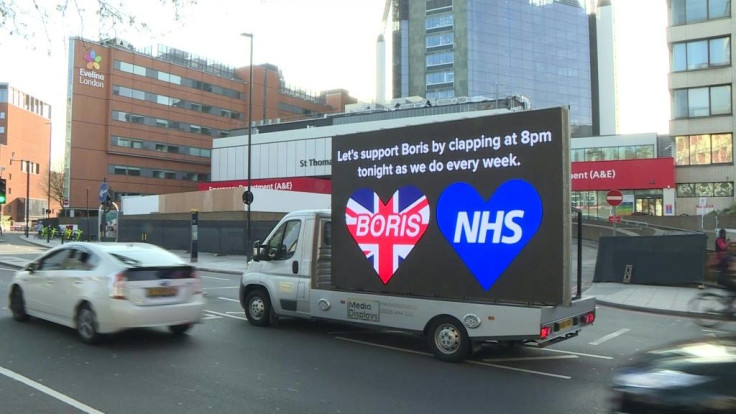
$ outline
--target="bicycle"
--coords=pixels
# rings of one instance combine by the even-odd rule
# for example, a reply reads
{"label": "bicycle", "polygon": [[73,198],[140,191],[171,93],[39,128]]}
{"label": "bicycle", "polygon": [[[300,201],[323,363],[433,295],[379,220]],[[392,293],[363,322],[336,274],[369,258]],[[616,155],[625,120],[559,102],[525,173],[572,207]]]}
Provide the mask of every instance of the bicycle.
{"label": "bicycle", "polygon": [[725,321],[736,321],[736,291],[730,290],[720,285],[712,284],[706,284],[704,290],[700,292],[697,296],[690,300],[688,307],[693,319],[701,326],[711,328],[716,326]]}

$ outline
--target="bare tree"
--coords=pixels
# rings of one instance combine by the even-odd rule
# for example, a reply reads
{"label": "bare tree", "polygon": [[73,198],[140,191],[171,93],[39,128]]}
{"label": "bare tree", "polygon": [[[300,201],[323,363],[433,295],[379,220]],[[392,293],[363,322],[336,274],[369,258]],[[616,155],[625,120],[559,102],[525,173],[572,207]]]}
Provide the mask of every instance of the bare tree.
{"label": "bare tree", "polygon": [[[60,211],[63,209],[64,193],[64,188],[65,174],[63,169],[59,171],[47,170],[44,174],[42,182],[40,184],[41,191],[52,201],[48,208],[54,210]],[[58,209],[53,209],[54,202],[58,202]]]}
{"label": "bare tree", "polygon": [[[29,39],[40,35],[51,41],[51,27],[58,26],[66,26],[65,22],[72,19],[80,23],[83,32],[85,27],[96,25],[98,33],[100,39],[114,35],[118,28],[128,27],[137,31],[148,31],[149,27],[146,20],[130,12],[131,4],[130,0],[0,0],[0,33],[4,32],[11,35]],[[182,11],[186,6],[196,4],[196,0],[156,0],[175,21],[179,21]],[[156,1],[150,0],[150,4]]]}

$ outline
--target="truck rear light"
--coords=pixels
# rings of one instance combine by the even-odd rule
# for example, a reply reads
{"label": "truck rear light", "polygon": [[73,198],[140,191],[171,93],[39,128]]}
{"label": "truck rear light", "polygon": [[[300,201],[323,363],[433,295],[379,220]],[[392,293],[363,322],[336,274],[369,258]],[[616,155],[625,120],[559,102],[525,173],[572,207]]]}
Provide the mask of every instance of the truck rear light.
{"label": "truck rear light", "polygon": [[200,277],[196,271],[192,271],[192,276],[195,280],[194,289],[194,294],[202,294],[203,292],[203,288]]}
{"label": "truck rear light", "polygon": [[589,312],[581,317],[582,323],[584,323],[589,324],[594,322],[595,318],[595,313],[593,312]]}
{"label": "truck rear light", "polygon": [[551,331],[551,328],[548,326],[542,326],[540,330],[540,335],[541,339],[544,339],[548,337]]}
{"label": "truck rear light", "polygon": [[111,295],[112,299],[125,299],[124,290],[125,283],[127,279],[124,273],[118,273],[115,277],[113,284]]}

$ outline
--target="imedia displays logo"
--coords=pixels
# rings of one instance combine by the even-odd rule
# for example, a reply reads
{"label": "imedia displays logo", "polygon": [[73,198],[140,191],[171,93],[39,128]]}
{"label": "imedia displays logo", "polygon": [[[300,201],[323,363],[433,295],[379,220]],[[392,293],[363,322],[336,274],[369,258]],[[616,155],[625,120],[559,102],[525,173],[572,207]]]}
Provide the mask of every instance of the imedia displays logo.
{"label": "imedia displays logo", "polygon": [[86,63],[86,68],[79,68],[79,83],[85,85],[101,88],[104,88],[105,84],[104,85],[105,76],[95,71],[101,68],[102,57],[98,55],[92,48],[84,57]]}

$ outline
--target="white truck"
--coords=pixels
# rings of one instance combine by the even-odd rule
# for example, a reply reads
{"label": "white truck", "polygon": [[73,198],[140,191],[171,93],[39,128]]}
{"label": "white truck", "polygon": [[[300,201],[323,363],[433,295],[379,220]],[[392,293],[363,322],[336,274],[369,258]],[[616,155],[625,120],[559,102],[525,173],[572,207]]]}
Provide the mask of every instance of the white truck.
{"label": "white truck", "polygon": [[426,335],[430,349],[439,359],[454,362],[469,358],[478,343],[488,340],[506,341],[510,343],[530,341],[542,346],[576,336],[581,329],[595,320],[595,299],[591,297],[574,300],[570,306],[555,306],[512,304],[497,304],[474,301],[448,300],[387,294],[365,293],[332,289],[331,278],[332,235],[331,214],[329,210],[312,210],[291,213],[285,216],[263,243],[258,245],[243,277],[240,289],[240,299],[248,321],[255,326],[269,326],[276,317],[293,317],[311,319],[323,319],[376,327],[412,331]]}
{"label": "white truck", "polygon": [[578,293],[572,298],[570,257],[572,240],[567,109],[554,109],[493,116],[468,114],[462,119],[335,137],[332,141],[332,210],[295,211],[283,217],[263,242],[255,242],[253,255],[242,276],[239,299],[250,324],[267,327],[278,317],[321,319],[376,328],[409,331],[425,335],[435,357],[452,363],[470,357],[480,343],[491,340],[512,344],[530,342],[542,346],[574,337],[595,320],[595,297],[582,297],[578,265]]}

